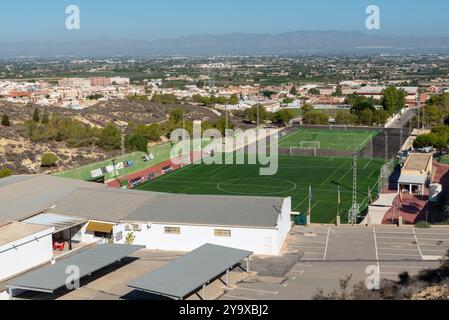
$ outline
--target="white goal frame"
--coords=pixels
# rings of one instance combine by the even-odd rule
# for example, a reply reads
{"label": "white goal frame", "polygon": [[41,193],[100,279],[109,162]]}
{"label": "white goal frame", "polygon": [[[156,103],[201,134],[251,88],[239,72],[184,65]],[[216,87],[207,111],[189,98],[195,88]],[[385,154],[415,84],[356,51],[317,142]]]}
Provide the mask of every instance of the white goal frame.
{"label": "white goal frame", "polygon": [[[321,141],[300,141],[300,149],[315,149],[313,150],[321,149]],[[304,144],[308,144],[312,145],[314,144],[318,146],[312,147],[305,147]]]}
{"label": "white goal frame", "polygon": [[314,154],[314,155],[312,156],[317,157],[317,150],[319,149],[315,148],[308,148],[294,147],[290,147],[289,152],[290,156],[293,156],[294,152],[294,150],[304,151],[305,150],[313,150]]}

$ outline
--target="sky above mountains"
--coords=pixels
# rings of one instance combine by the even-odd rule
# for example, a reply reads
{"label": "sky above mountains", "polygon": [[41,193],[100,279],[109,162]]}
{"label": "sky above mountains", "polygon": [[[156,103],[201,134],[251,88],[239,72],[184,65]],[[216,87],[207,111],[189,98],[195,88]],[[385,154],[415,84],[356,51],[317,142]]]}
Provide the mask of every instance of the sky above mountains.
{"label": "sky above mountains", "polygon": [[[153,0],[45,0],[41,1],[29,0],[6,0],[1,2],[0,13],[0,42],[11,41],[67,41],[104,38],[113,39],[133,39],[152,40],[164,38],[174,38],[191,34],[221,34],[237,32],[250,33],[279,33],[297,30],[322,30],[361,31],[370,35],[422,36],[437,37],[449,36],[449,20],[447,16],[449,9],[449,1],[445,0],[324,0],[182,0],[159,1]],[[78,5],[81,11],[80,30],[66,30],[65,23],[67,16],[65,10],[68,5]],[[365,23],[367,16],[365,10],[368,5],[376,5],[380,8],[381,30],[366,30]]]}

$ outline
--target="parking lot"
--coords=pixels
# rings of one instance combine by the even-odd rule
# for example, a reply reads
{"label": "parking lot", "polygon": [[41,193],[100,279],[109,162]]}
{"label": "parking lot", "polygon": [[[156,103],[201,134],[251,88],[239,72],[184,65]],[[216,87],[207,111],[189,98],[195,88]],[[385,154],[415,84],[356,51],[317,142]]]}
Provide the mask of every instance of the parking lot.
{"label": "parking lot", "polygon": [[380,270],[381,279],[389,279],[396,280],[399,274],[406,271],[413,275],[424,269],[437,267],[440,259],[444,256],[449,248],[449,228],[441,227],[426,229],[383,227],[372,228],[320,226],[311,228],[295,227],[292,231],[287,242],[286,252],[290,253],[291,259],[279,258],[276,264],[273,258],[259,259],[253,258],[253,270],[262,270],[258,275],[250,277],[228,291],[221,299],[241,300],[276,299],[310,299],[321,290],[328,293],[338,288],[340,279],[352,274],[351,288],[354,283],[367,280],[368,275],[367,268],[371,266]]}
{"label": "parking lot", "polygon": [[[223,279],[218,279],[207,285],[207,299],[236,300],[296,300],[311,299],[321,290],[325,293],[329,293],[339,288],[339,281],[351,275],[350,289],[355,284],[368,278],[367,268],[375,268],[380,271],[381,279],[397,280],[399,274],[406,271],[413,275],[424,269],[437,267],[441,258],[445,255],[449,247],[449,227],[435,227],[431,229],[417,229],[409,227],[398,228],[394,227],[348,227],[319,226],[311,228],[294,227],[286,241],[283,255],[278,257],[251,256],[251,272],[247,274],[243,268],[236,268],[230,274],[231,287],[227,288]],[[118,262],[83,280],[80,289],[73,291],[61,291],[52,295],[28,292],[17,299],[107,300],[163,299],[162,297],[147,294],[131,289],[127,285],[131,281],[159,268],[186,253],[140,250],[122,261]],[[200,291],[191,295],[188,300],[202,300]]]}

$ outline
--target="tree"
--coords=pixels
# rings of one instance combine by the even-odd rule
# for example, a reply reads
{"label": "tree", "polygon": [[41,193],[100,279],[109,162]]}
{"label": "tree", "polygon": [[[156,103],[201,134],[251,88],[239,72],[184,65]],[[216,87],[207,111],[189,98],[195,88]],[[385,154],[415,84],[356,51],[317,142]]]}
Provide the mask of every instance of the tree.
{"label": "tree", "polygon": [[235,127],[235,125],[229,120],[230,119],[226,120],[226,117],[221,117],[212,125],[223,134],[224,134],[226,129],[234,129]]}
{"label": "tree", "polygon": [[269,90],[265,90],[260,93],[263,95],[263,96],[269,98],[270,100],[272,96],[276,94],[277,94],[277,92]]}
{"label": "tree", "polygon": [[345,125],[356,124],[358,119],[356,116],[348,112],[344,111],[337,111],[335,119],[336,124],[339,125]]}
{"label": "tree", "polygon": [[49,116],[47,108],[46,110],[45,108],[44,113],[42,119],[42,123],[44,124],[48,124],[49,122]]}
{"label": "tree", "polygon": [[44,167],[52,167],[56,165],[59,160],[59,158],[53,153],[44,153],[41,158],[41,166]]}
{"label": "tree", "polygon": [[289,109],[282,109],[273,114],[272,121],[273,119],[273,122],[279,125],[287,125],[290,121],[294,119],[295,115],[293,111]]}
{"label": "tree", "polygon": [[318,111],[309,111],[303,115],[303,121],[305,124],[314,125],[324,125],[329,123],[329,117],[326,115]]}
{"label": "tree", "polygon": [[127,150],[134,152],[137,151],[148,153],[148,142],[147,138],[143,135],[139,133],[137,133],[127,137],[125,143]]}
{"label": "tree", "polygon": [[107,126],[102,129],[98,138],[99,140],[98,142],[99,146],[107,150],[109,150],[120,149],[121,145],[121,132],[119,128],[114,124],[110,122]]}
{"label": "tree", "polygon": [[33,117],[33,121],[37,123],[40,121],[39,114],[39,112],[37,108],[34,109]]}
{"label": "tree", "polygon": [[170,112],[169,119],[170,124],[175,125],[175,126],[180,124],[182,123],[185,116],[185,114],[183,110],[178,108],[179,109],[175,109]]}
{"label": "tree", "polygon": [[351,113],[352,113],[360,117],[361,113],[366,109],[369,109],[374,112],[375,110],[375,100],[371,98],[369,98],[362,96],[352,95],[347,97],[347,103],[352,106],[351,107]]}
{"label": "tree", "polygon": [[336,91],[332,93],[332,96],[337,97],[342,97],[343,95],[342,87],[341,86],[337,86]]}
{"label": "tree", "polygon": [[381,104],[384,108],[390,115],[398,113],[401,110],[406,106],[407,100],[406,102],[407,93],[402,89],[398,90],[396,87],[390,86],[383,91],[383,97],[381,101]]}
{"label": "tree", "polygon": [[230,97],[229,102],[230,105],[235,105],[239,104],[239,99],[237,95],[235,94],[234,94]]}
{"label": "tree", "polygon": [[199,80],[196,85],[197,87],[201,89],[204,88],[205,84],[203,80]]}
{"label": "tree", "polygon": [[294,86],[293,86],[290,91],[290,94],[296,96],[298,95],[298,92],[296,87]]}
{"label": "tree", "polygon": [[360,115],[360,120],[361,124],[366,125],[368,126],[373,124],[374,123],[374,119],[373,112],[371,109],[367,108],[362,111]]}
{"label": "tree", "polygon": [[248,122],[255,123],[256,123],[258,118],[260,122],[265,122],[268,118],[268,112],[267,112],[265,107],[263,106],[257,105],[250,108],[251,109],[246,109],[244,112],[244,116]]}
{"label": "tree", "polygon": [[315,88],[312,88],[308,90],[308,94],[311,95],[320,95],[321,93],[319,89]]}
{"label": "tree", "polygon": [[11,124],[8,116],[5,112],[2,117],[2,121],[1,122],[2,126],[4,126],[9,127]]}

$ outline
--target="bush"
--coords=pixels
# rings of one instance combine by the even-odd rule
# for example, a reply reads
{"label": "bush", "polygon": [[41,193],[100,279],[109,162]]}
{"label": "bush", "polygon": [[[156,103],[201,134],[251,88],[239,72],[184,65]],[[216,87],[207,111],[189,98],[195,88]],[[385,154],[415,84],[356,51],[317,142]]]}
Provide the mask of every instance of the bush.
{"label": "bush", "polygon": [[9,169],[5,168],[1,170],[0,171],[0,179],[3,178],[7,177],[12,175],[14,173]]}
{"label": "bush", "polygon": [[416,224],[415,225],[416,228],[420,228],[424,229],[428,228],[427,229],[432,227],[431,224],[425,221],[421,221]]}
{"label": "bush", "polygon": [[56,154],[50,153],[45,153],[42,155],[41,162],[41,166],[44,167],[52,167],[56,165],[59,160],[59,159]]}
{"label": "bush", "polygon": [[2,126],[7,126],[8,128],[11,124],[8,116],[6,113],[2,116],[2,120],[1,122]]}
{"label": "bush", "polygon": [[127,137],[126,142],[127,151],[128,150],[133,152],[136,151],[140,151],[146,153],[148,152],[148,142],[147,138],[143,135],[139,133],[137,133]]}

